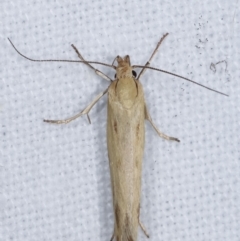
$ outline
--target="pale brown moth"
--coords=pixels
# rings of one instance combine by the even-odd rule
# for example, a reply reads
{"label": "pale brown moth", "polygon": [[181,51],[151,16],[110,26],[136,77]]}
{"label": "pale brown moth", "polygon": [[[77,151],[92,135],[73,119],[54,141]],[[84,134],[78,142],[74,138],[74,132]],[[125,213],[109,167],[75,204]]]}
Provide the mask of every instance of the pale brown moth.
{"label": "pale brown moth", "polygon": [[[111,176],[114,216],[115,218],[114,229],[111,241],[115,238],[118,241],[137,241],[138,229],[139,225],[147,237],[149,236],[139,218],[140,214],[141,179],[145,132],[145,119],[149,121],[152,126],[158,134],[160,136],[168,140],[179,141],[177,138],[168,136],[158,130],[151,118],[146,105],[142,86],[139,79],[146,69],[150,69],[155,70],[176,76],[194,83],[208,89],[223,95],[227,95],[221,92],[212,89],[186,78],[163,70],[150,67],[150,62],[157,51],[163,40],[168,34],[165,34],[158,43],[149,60],[144,66],[136,65],[131,66],[130,59],[128,55],[123,58],[118,56],[114,59],[112,65],[85,60],[74,45],[72,46],[77,54],[81,61],[63,60],[36,60],[28,58],[20,53],[9,39],[10,42],[16,51],[22,56],[32,61],[51,61],[80,62],[86,64],[95,71],[95,73],[112,82],[107,89],[99,94],[85,109],[78,114],[65,120],[44,120],[44,122],[59,124],[66,124],[79,117],[86,114],[90,122],[88,114],[91,109],[98,101],[102,96],[108,93],[107,139],[108,153]],[[101,64],[116,69],[116,74],[114,80],[92,66],[91,64]],[[138,76],[133,68],[142,68]],[[115,59],[117,62],[117,66],[114,65]]]}

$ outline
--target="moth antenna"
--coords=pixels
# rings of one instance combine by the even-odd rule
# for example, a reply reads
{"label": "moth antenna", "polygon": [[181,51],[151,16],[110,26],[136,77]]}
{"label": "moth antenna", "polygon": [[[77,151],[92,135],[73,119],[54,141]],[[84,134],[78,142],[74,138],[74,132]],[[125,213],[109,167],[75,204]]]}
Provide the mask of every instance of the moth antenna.
{"label": "moth antenna", "polygon": [[71,60],[66,60],[58,59],[60,60],[54,59],[39,60],[30,58],[22,54],[15,46],[9,38],[8,39],[9,41],[12,46],[18,54],[24,58],[34,62],[62,62],[79,63],[86,63],[86,62],[88,63],[101,65],[113,68],[114,69],[116,69],[116,66],[111,65],[104,63],[96,61],[87,61]]}
{"label": "moth antenna", "polygon": [[134,65],[133,64],[132,68],[146,68],[161,72],[177,77],[181,78],[182,79],[186,80],[200,86],[209,90],[225,96],[230,96],[222,92],[218,91],[206,86],[192,80],[185,77],[181,76],[177,74],[172,73],[165,70],[160,69],[148,66]]}

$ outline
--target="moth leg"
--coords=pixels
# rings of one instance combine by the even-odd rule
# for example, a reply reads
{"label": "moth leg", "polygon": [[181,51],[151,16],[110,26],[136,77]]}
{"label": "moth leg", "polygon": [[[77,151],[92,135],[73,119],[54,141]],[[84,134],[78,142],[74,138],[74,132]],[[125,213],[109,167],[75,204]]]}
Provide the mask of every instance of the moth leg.
{"label": "moth leg", "polygon": [[97,69],[95,68],[85,60],[76,47],[72,44],[73,45],[71,45],[77,54],[79,58],[83,61],[84,61],[84,63],[92,69],[93,69],[96,74],[109,81],[112,81],[112,79]]}
{"label": "moth leg", "polygon": [[115,234],[114,236],[114,231],[111,237],[110,241],[113,241]]}
{"label": "moth leg", "polygon": [[167,140],[171,140],[175,141],[180,142],[180,140],[174,137],[167,136],[167,135],[159,131],[155,124],[154,124],[150,115],[147,109],[146,104],[145,105],[145,119],[147,119],[158,134],[159,136]]}
{"label": "moth leg", "polygon": [[139,225],[141,228],[146,237],[149,238],[149,234],[147,233],[146,229],[142,223],[141,223],[140,219],[138,219]]}
{"label": "moth leg", "polygon": [[85,114],[87,115],[89,122],[90,124],[91,122],[88,114],[92,108],[98,101],[101,97],[107,93],[108,89],[108,88],[103,92],[102,92],[94,98],[94,100],[82,111],[76,115],[73,116],[67,119],[63,120],[46,120],[44,119],[43,121],[48,123],[59,124],[66,124],[72,121]]}
{"label": "moth leg", "polygon": [[[164,39],[168,34],[169,33],[164,34],[163,36],[158,43],[151,56],[147,62],[146,61],[145,67],[148,67],[149,66],[152,59],[156,53],[157,51]],[[146,68],[143,68],[139,74],[137,78],[138,81],[140,77],[146,70]]]}

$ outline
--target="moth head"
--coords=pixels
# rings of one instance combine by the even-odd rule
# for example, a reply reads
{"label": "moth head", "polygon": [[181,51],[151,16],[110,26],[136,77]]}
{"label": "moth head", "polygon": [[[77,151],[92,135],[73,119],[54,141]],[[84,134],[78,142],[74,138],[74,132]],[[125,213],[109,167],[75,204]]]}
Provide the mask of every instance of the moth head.
{"label": "moth head", "polygon": [[136,73],[137,72],[133,71],[131,64],[129,55],[126,55],[126,56],[122,58],[123,57],[118,56],[117,55],[116,60],[118,64],[116,70],[116,74],[115,78],[119,79],[128,77],[129,78],[134,78],[136,77]]}

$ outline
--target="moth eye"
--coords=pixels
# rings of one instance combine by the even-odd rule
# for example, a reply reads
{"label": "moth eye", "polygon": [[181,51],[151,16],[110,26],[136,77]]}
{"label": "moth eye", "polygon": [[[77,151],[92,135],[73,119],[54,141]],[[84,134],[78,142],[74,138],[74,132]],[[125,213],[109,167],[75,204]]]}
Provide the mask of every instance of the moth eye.
{"label": "moth eye", "polygon": [[116,79],[116,74],[115,72],[114,79]]}
{"label": "moth eye", "polygon": [[133,70],[132,69],[132,74],[135,78],[137,75],[137,73]]}

